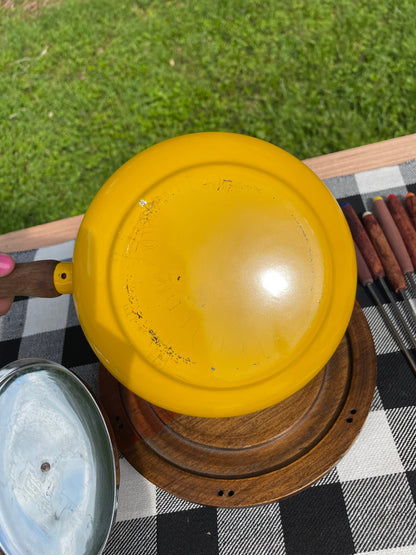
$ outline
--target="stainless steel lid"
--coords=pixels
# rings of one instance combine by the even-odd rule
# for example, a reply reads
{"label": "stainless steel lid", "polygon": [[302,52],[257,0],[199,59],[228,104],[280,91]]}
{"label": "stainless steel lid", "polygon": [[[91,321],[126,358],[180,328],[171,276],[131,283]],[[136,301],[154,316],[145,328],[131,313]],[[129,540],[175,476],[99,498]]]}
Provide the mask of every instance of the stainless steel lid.
{"label": "stainless steel lid", "polygon": [[105,546],[115,515],[117,500],[117,469],[111,438],[104,418],[94,398],[87,388],[73,373],[61,366],[47,361],[32,359],[17,361],[0,370],[0,546],[7,555],[100,554]]}

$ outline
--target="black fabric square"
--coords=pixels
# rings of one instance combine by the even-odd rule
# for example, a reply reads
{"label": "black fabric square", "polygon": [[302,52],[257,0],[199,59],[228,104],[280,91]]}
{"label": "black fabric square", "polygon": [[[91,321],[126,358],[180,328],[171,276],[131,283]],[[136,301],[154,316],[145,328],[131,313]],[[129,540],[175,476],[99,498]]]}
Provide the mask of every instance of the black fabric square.
{"label": "black fabric square", "polygon": [[53,331],[49,331],[22,337],[19,353],[19,358],[30,358],[35,357],[53,361],[60,363],[62,356],[62,352],[65,335],[65,329],[58,329]]}
{"label": "black fabric square", "polygon": [[[391,303],[391,296],[395,301],[396,303],[399,302],[403,303],[403,298],[400,293],[396,293],[385,278],[383,278],[384,284],[384,287],[380,279],[376,280],[374,286],[377,290],[378,294],[381,298],[383,302],[387,303]],[[390,297],[386,292],[386,287],[391,295]]]}
{"label": "black fabric square", "polygon": [[354,546],[343,496],[340,484],[330,484],[317,487],[312,487],[294,496],[280,502],[281,516],[287,555],[309,555],[313,554],[326,555],[340,555],[354,553]]}
{"label": "black fabric square", "polygon": [[9,311],[5,315],[1,316],[0,329],[1,327],[1,338],[3,341],[21,338],[24,331],[27,312],[27,299],[22,298],[19,302],[15,299]]}
{"label": "black fabric square", "polygon": [[384,288],[379,280],[376,280],[369,286],[364,287],[360,284],[358,284],[357,291],[357,299],[361,306],[377,306],[377,303],[374,297],[374,293],[378,298],[381,304],[384,305],[387,303],[391,303],[391,298],[392,298],[397,302],[403,302],[403,298],[397,294],[390,288],[388,289],[392,297],[388,297]]}
{"label": "black fabric square", "polygon": [[367,287],[363,287],[362,285],[358,284],[357,289],[356,298],[361,307],[373,306],[374,305],[374,301]]}
{"label": "black fabric square", "polygon": [[[410,406],[414,405],[416,397],[416,381],[415,376],[405,356],[400,352],[379,355],[377,361],[377,384],[379,392],[384,408],[387,409]],[[413,357],[415,357],[415,352],[411,351]]]}
{"label": "black fabric square", "polygon": [[219,553],[218,544],[217,513],[215,507],[205,507],[201,508],[173,513],[162,514],[157,516],[157,537],[158,553],[162,555],[182,555],[186,554],[199,555],[216,555]]}
{"label": "black fabric square", "polygon": [[15,296],[14,298],[14,302],[25,301],[29,300],[28,299],[28,297],[24,296]]}
{"label": "black fabric square", "polygon": [[33,261],[35,257],[37,251],[35,250],[28,250],[26,251],[21,251],[10,253],[16,262],[20,263]]}
{"label": "black fabric square", "polygon": [[410,471],[406,472],[407,477],[415,504],[416,504],[416,471]]}
{"label": "black fabric square", "polygon": [[404,181],[407,186],[412,186],[416,188],[416,160],[414,159],[403,163],[399,165],[399,169]]}
{"label": "black fabric square", "polygon": [[66,329],[65,336],[62,360],[63,365],[68,368],[75,366],[80,366],[92,363],[97,362],[97,358],[86,339],[81,327],[79,326],[74,326]]}
{"label": "black fabric square", "polygon": [[362,213],[366,211],[367,209],[365,206],[363,201],[361,195],[357,194],[352,196],[346,197],[342,197],[337,199],[341,207],[344,202],[346,202],[350,204],[360,218],[361,218]]}
{"label": "black fabric square", "polygon": [[406,189],[407,187],[408,192],[412,192],[412,193],[416,194],[416,181],[415,183],[411,183],[407,184]]}
{"label": "black fabric square", "polygon": [[0,368],[11,362],[16,361],[19,357],[19,352],[21,341],[20,337],[16,339],[13,339],[0,342]]}

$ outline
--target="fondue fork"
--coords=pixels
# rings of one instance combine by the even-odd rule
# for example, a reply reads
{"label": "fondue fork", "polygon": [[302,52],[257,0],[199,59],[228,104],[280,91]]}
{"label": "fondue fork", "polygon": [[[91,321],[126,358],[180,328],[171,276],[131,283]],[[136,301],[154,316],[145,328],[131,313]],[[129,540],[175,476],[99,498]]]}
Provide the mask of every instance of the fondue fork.
{"label": "fondue fork", "polygon": [[406,347],[398,332],[391,321],[374,287],[374,282],[369,269],[365,261],[361,252],[354,241],[354,245],[356,253],[358,279],[363,286],[366,287],[371,294],[388,329],[397,342],[408,361],[416,376],[416,364],[409,351]]}
{"label": "fondue fork", "polygon": [[[375,216],[370,212],[365,212],[362,216],[365,228],[378,255],[385,270],[387,279],[395,292],[400,295],[415,325],[416,325],[416,316],[413,308],[408,298],[405,293],[407,289],[405,278],[399,263],[382,229]],[[379,281],[390,300],[395,302],[384,279]],[[403,326],[408,327],[400,313],[399,318]],[[412,338],[412,343],[416,346],[412,332],[407,329]],[[407,254],[410,265],[412,264]],[[406,257],[402,256],[403,260]],[[403,250],[405,250],[404,243]]]}
{"label": "fondue fork", "polygon": [[[395,316],[399,321],[403,327],[413,347],[416,348],[416,341],[413,334],[406,321],[402,315],[390,290],[385,280],[386,274],[382,263],[364,227],[353,208],[349,203],[343,203],[341,207],[349,225],[354,240],[372,276],[382,287],[386,295],[390,302],[390,305]],[[394,279],[394,283],[400,288],[405,285],[403,277],[400,270],[392,275],[392,266],[389,265],[388,270],[390,279]],[[369,222],[373,223],[375,219],[373,215]],[[398,266],[397,260],[396,265]]]}
{"label": "fondue fork", "polygon": [[[400,233],[414,268],[416,268],[416,231],[400,199],[395,194],[390,194],[386,200],[387,205],[391,215]],[[409,193],[406,196],[406,203],[408,197],[410,206],[414,203],[410,200],[413,196],[416,205],[416,197],[413,193]],[[416,206],[415,207],[415,214],[416,212]]]}
{"label": "fondue fork", "polygon": [[[381,196],[376,196],[373,200],[374,213],[391,247],[404,276],[406,282],[413,286],[411,279],[414,273],[414,269],[416,258],[416,242],[409,235],[408,227],[412,228],[416,238],[416,233],[412,226],[400,201],[395,195],[390,195],[387,200],[387,205]],[[414,260],[412,258],[411,253],[412,251]]]}

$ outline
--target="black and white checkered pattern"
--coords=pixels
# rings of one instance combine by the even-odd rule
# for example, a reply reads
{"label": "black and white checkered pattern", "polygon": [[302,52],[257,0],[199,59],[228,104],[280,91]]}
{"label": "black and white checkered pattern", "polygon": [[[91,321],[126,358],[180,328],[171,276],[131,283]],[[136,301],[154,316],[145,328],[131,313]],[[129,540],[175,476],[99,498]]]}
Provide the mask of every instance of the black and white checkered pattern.
{"label": "black and white checkered pattern", "polygon": [[[282,502],[244,509],[219,509],[199,506],[179,499],[157,488],[134,470],[125,459],[121,459],[121,484],[117,518],[105,551],[105,555],[215,555],[284,555],[341,555],[345,554],[416,555],[416,378],[365,290],[359,285],[357,296],[369,323],[375,342],[378,359],[377,387],[370,414],[358,438],[339,464],[314,486]],[[82,378],[96,391],[98,363],[81,330],[71,296],[63,296],[56,299],[33,299],[17,298],[9,314],[0,319],[0,366],[19,358],[35,356],[53,360],[69,368]],[[373,196],[394,193],[402,197],[409,191],[416,192],[416,160],[399,165],[326,180],[326,184],[340,202],[347,201],[360,213],[370,208]],[[55,246],[16,254],[16,261],[51,258],[61,260],[71,259],[74,241]]]}

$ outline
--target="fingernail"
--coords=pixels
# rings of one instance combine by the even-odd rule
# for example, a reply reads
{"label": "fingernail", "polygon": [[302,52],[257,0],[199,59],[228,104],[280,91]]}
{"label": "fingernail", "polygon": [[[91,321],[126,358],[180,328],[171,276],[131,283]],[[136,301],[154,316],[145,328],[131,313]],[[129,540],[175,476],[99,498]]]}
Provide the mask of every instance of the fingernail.
{"label": "fingernail", "polygon": [[13,261],[11,257],[5,254],[0,254],[0,276],[1,276],[11,271],[13,267]]}

